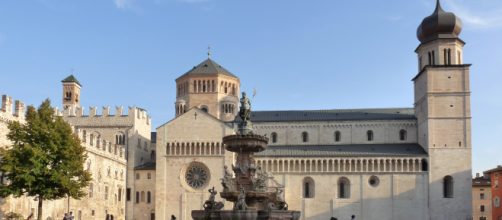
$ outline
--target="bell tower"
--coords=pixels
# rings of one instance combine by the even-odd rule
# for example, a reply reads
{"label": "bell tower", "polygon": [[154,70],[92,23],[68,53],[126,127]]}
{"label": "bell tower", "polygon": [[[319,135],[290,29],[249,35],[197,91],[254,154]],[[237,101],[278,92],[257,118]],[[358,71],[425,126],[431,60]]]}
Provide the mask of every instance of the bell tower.
{"label": "bell tower", "polygon": [[62,100],[63,108],[66,109],[70,108],[80,107],[80,95],[81,85],[77,79],[72,75],[70,75],[61,81],[62,83],[63,89]]}
{"label": "bell tower", "polygon": [[418,126],[418,143],[428,152],[429,158],[429,209],[430,219],[469,219],[472,213],[471,199],[471,125],[469,71],[471,65],[463,63],[462,54],[465,43],[459,37],[462,27],[461,20],[454,14],[443,10],[438,0],[434,12],[423,20],[417,31],[417,36],[421,43],[417,49],[419,73],[413,78],[415,99],[414,103]]}

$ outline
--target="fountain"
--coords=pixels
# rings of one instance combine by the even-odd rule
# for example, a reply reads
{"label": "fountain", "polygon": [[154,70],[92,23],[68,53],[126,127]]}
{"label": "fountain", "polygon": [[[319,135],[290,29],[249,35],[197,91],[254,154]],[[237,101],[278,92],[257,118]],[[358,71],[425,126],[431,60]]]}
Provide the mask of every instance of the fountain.
{"label": "fountain", "polygon": [[254,153],[260,152],[266,149],[268,142],[268,138],[264,136],[258,135],[253,133],[252,122],[250,121],[251,107],[249,99],[243,91],[242,95],[239,115],[242,120],[239,123],[237,134],[224,137],[223,142],[227,150],[237,154],[235,165],[231,167],[235,177],[229,172],[227,166],[224,167],[225,171],[223,178],[221,178],[221,183],[223,187],[223,192],[220,192],[220,196],[225,199],[234,203],[233,210],[223,210],[223,203],[214,201],[217,193],[213,188],[209,189],[210,195],[209,199],[204,203],[204,210],[192,210],[192,218],[195,220],[298,220],[300,217],[300,211],[289,211],[288,206],[283,197],[284,187],[279,184],[267,173],[255,164]]}

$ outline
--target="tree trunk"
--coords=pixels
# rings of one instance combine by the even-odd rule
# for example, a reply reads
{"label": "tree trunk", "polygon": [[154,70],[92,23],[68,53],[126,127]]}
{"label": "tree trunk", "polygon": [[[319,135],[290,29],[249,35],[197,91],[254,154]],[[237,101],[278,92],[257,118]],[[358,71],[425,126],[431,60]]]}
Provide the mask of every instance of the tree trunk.
{"label": "tree trunk", "polygon": [[38,209],[37,220],[42,220],[42,208],[43,200],[39,195],[38,200]]}

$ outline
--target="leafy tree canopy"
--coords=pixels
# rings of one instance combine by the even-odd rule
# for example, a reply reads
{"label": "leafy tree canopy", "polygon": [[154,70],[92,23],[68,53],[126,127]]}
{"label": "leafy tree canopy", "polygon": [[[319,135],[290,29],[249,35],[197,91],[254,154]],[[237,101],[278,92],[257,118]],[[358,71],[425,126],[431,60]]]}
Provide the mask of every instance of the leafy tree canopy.
{"label": "leafy tree canopy", "polygon": [[12,145],[6,149],[0,149],[0,169],[7,181],[0,185],[0,196],[5,197],[11,195],[15,197],[19,197],[23,195],[33,196],[43,200],[52,200],[69,196],[73,198],[78,199],[85,196],[84,187],[88,186],[91,179],[90,173],[84,170],[83,165],[86,159],[86,154],[85,149],[81,144],[79,139],[73,132],[69,124],[64,121],[62,117],[55,116],[49,100],[45,100],[36,110],[33,106],[28,106],[26,114],[26,123],[21,124],[15,121],[8,124],[9,132],[7,138],[12,141]]}

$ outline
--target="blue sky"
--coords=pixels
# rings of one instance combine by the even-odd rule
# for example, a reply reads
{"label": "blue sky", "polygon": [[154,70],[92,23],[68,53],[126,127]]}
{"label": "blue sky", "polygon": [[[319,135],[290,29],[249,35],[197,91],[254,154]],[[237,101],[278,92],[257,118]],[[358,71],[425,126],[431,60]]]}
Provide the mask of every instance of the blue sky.
{"label": "blue sky", "polygon": [[[83,85],[81,98],[83,106],[139,106],[148,110],[153,119],[154,128],[174,117],[175,85],[174,79],[205,59],[208,45],[212,47],[213,59],[240,77],[243,91],[258,90],[253,105],[255,110],[413,107],[413,85],[411,80],[417,73],[417,61],[414,51],[418,44],[416,29],[422,19],[433,12],[435,0],[404,1],[400,0],[350,0],[256,0],[252,1],[222,0],[0,0],[0,93],[37,105],[47,97],[60,107],[61,80],[73,71]],[[445,10],[455,12],[465,22],[461,38],[467,42],[464,52],[464,62],[473,64],[471,71],[472,108],[473,172],[480,172],[502,163],[501,143],[502,125],[502,0],[442,0]]]}

